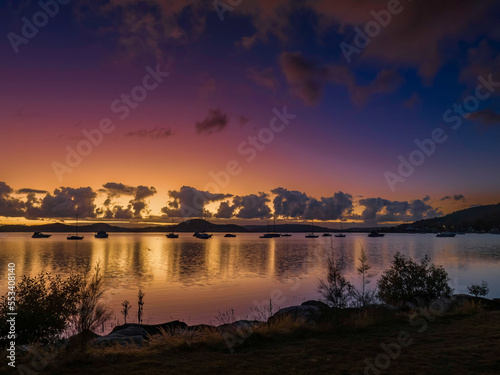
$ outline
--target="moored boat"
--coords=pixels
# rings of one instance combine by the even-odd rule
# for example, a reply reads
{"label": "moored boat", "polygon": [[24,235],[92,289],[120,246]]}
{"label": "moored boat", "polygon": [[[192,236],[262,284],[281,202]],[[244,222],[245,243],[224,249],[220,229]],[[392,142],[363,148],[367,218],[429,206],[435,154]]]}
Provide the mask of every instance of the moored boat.
{"label": "moored boat", "polygon": [[76,215],[75,230],[75,235],[69,235],[67,236],[67,240],[81,240],[85,237],[81,236],[78,236],[78,214]]}
{"label": "moored boat", "polygon": [[441,232],[436,235],[436,237],[455,237],[456,233],[452,232]]}
{"label": "moored boat", "polygon": [[209,234],[205,232],[195,232],[194,236],[200,239],[210,239],[212,236],[212,234]]}
{"label": "moored boat", "polygon": [[51,235],[45,234],[44,234],[41,232],[34,232],[34,235],[33,233],[32,238],[47,238],[51,237]]}
{"label": "moored boat", "polygon": [[383,233],[380,233],[377,231],[374,230],[369,233],[371,234],[368,234],[368,237],[382,237],[386,234]]}
{"label": "moored boat", "polygon": [[101,239],[105,239],[109,237],[109,235],[104,231],[99,231],[93,236],[96,238]]}

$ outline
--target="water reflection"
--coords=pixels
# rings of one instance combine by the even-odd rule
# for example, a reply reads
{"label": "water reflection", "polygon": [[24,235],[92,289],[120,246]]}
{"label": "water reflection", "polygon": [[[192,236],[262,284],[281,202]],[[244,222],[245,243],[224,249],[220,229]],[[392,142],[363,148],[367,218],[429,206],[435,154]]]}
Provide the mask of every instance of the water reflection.
{"label": "water reflection", "polygon": [[500,235],[469,235],[452,238],[437,238],[432,235],[389,234],[382,238],[370,238],[361,234],[350,234],[345,238],[330,238],[307,239],[298,234],[285,238],[261,239],[252,234],[239,235],[235,238],[225,238],[218,234],[206,242],[183,233],[179,239],[168,239],[162,234],[111,234],[109,239],[96,239],[86,233],[84,241],[67,241],[64,234],[55,234],[49,239],[32,240],[29,234],[0,234],[0,283],[5,286],[7,263],[16,262],[17,275],[34,275],[44,271],[66,275],[83,271],[99,262],[111,288],[109,303],[117,311],[122,300],[135,301],[139,287],[146,293],[145,314],[149,323],[161,322],[170,318],[189,319],[191,324],[210,321],[218,311],[234,308],[242,314],[248,313],[253,301],[268,301],[276,289],[284,294],[282,307],[317,297],[317,280],[324,275],[325,258],[331,254],[345,265],[345,272],[349,278],[355,278],[361,249],[365,249],[373,271],[380,275],[389,265],[395,253],[399,251],[417,260],[428,254],[435,263],[444,265],[454,282],[457,292],[465,292],[465,286],[484,280],[490,284],[490,297],[500,297],[500,281],[497,276],[500,263]]}

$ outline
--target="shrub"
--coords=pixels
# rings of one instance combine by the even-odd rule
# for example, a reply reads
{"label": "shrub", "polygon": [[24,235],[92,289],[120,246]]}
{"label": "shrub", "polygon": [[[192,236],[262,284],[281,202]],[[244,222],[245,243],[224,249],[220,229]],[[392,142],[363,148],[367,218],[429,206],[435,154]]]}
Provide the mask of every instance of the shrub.
{"label": "shrub", "polygon": [[347,308],[352,298],[353,286],[343,277],[343,268],[342,264],[335,262],[333,256],[330,256],[327,260],[327,276],[326,280],[321,279],[319,283],[318,289],[323,301],[332,307],[341,308]]}
{"label": "shrub", "polygon": [[[49,273],[42,273],[37,276],[31,277],[25,275],[16,287],[16,323],[17,343],[22,344],[44,339],[55,339],[68,328],[70,317],[76,313],[82,284],[82,277],[74,275],[64,279],[59,275],[53,276]],[[3,296],[0,303],[0,332],[7,332],[6,321],[11,316],[7,316],[8,311],[7,298]]]}
{"label": "shrub", "polygon": [[373,304],[376,300],[376,290],[367,290],[367,287],[370,283],[372,278],[375,277],[376,273],[370,271],[371,267],[368,262],[368,258],[363,248],[362,247],[360,256],[358,259],[360,262],[360,266],[356,268],[357,273],[361,276],[362,280],[362,284],[360,289],[353,287],[351,292],[354,304],[360,307],[364,307]]}
{"label": "shrub", "polygon": [[420,264],[403,255],[398,252],[394,257],[391,267],[385,271],[378,282],[378,297],[385,303],[401,306],[406,302],[428,306],[430,303],[443,296],[450,297],[453,291],[448,284],[449,279],[447,273],[442,266],[436,266],[430,262],[430,258],[426,256],[421,260]]}
{"label": "shrub", "polygon": [[480,297],[478,296],[485,297],[489,292],[488,282],[482,281],[481,285],[477,284],[473,284],[467,287],[468,292],[473,295],[476,297]]}
{"label": "shrub", "polygon": [[71,318],[73,327],[78,333],[81,333],[82,343],[82,350],[85,350],[87,340],[91,337],[90,332],[93,332],[104,326],[104,325],[112,316],[111,310],[100,302],[107,289],[102,275],[99,263],[94,267],[94,273],[91,275],[88,269],[85,272],[82,281],[76,312]]}
{"label": "shrub", "polygon": [[129,311],[130,310],[132,306],[130,304],[128,300],[126,300],[121,304],[123,308],[121,311],[121,312],[124,316],[124,324],[127,324],[127,318]]}

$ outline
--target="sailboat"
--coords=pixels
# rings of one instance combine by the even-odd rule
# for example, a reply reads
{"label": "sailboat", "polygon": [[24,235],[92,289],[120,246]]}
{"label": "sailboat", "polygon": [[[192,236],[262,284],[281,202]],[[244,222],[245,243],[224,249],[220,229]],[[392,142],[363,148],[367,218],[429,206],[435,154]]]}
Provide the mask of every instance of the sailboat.
{"label": "sailboat", "polygon": [[341,227],[340,229],[341,233],[335,235],[335,237],[340,238],[346,237],[347,236],[343,234],[342,231],[342,219],[341,221]]}
{"label": "sailboat", "polygon": [[311,221],[311,233],[308,234],[304,237],[307,238],[317,238],[320,236],[315,234],[314,233],[313,221]]}
{"label": "sailboat", "polygon": [[81,240],[85,237],[81,236],[78,236],[78,214],[76,214],[75,232],[75,235],[69,235],[67,236],[67,240]]}
{"label": "sailboat", "polygon": [[277,233],[276,232],[276,215],[274,215],[274,232],[272,233],[267,233],[259,237],[262,238],[276,238],[281,236],[281,234]]}
{"label": "sailboat", "polygon": [[[209,234],[204,231],[196,231],[193,236],[198,238],[201,239],[210,239],[213,235],[214,234]],[[204,213],[203,215],[203,220],[204,218]],[[208,224],[210,224],[209,221]]]}
{"label": "sailboat", "polygon": [[[283,237],[289,237],[293,236],[289,233],[285,233],[280,235]],[[287,222],[286,224],[286,228],[289,229],[289,226]]]}

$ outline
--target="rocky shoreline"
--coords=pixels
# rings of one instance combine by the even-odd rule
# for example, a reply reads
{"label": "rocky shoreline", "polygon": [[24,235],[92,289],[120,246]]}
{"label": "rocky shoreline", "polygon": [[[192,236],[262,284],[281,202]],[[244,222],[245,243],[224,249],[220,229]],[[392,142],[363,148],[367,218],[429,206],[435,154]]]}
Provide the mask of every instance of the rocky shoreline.
{"label": "rocky shoreline", "polygon": [[[241,320],[217,326],[202,324],[190,326],[185,323],[178,320],[155,325],[139,324],[125,324],[117,326],[109,334],[102,336],[95,335],[92,345],[101,345],[128,344],[133,343],[141,345],[151,336],[165,332],[172,335],[201,332],[212,330],[220,334],[224,337],[241,337],[248,336],[256,328],[262,325],[268,324],[272,324],[281,319],[288,318],[299,323],[306,325],[313,325],[319,323],[329,316],[335,316],[333,315],[341,310],[329,306],[322,302],[312,300],[304,302],[300,305],[281,308],[266,321],[250,320]],[[487,308],[496,309],[500,309],[500,299],[489,299],[471,296],[463,294],[456,294],[451,299],[446,301],[440,300],[435,302],[441,306],[442,312],[448,312],[465,302],[472,301],[479,301]],[[398,308],[388,305],[376,305],[377,308],[394,311]],[[346,313],[353,310],[359,310],[359,308],[350,308],[342,310]]]}

